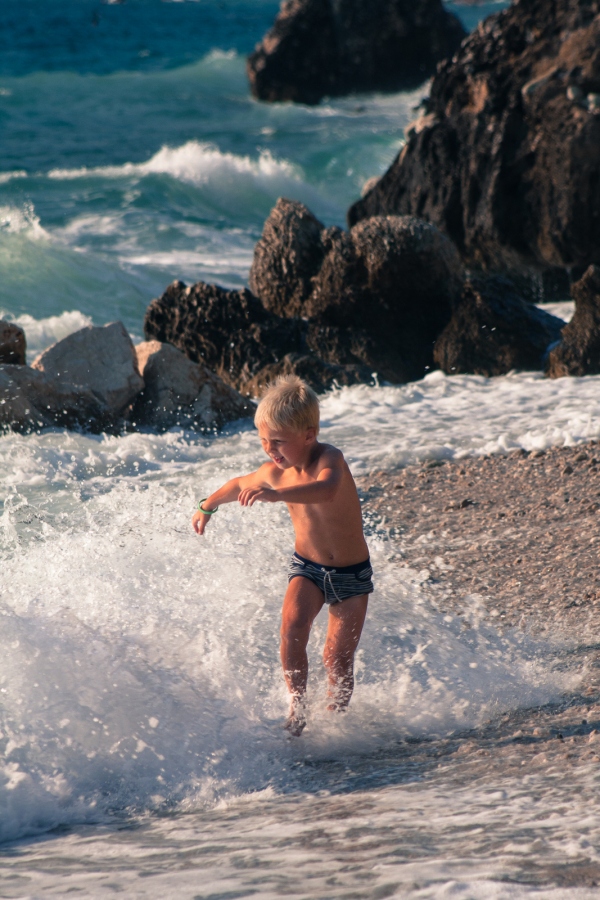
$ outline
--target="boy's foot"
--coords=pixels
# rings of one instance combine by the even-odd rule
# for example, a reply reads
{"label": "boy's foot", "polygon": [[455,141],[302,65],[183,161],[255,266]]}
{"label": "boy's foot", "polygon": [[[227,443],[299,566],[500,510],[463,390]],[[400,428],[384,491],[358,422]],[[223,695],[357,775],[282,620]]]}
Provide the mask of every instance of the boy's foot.
{"label": "boy's foot", "polygon": [[332,702],[327,705],[327,711],[329,712],[342,713],[346,713],[348,709],[348,705],[337,702]]}
{"label": "boy's foot", "polygon": [[293,702],[288,716],[284,724],[284,727],[292,736],[299,737],[306,726],[306,718],[304,704],[299,702]]}

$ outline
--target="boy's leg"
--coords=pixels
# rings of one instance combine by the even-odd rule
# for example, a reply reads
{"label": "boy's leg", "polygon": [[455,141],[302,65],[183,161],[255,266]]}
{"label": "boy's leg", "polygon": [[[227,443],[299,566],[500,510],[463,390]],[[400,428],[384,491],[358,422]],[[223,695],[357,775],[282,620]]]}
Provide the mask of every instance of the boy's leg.
{"label": "boy's leg", "polygon": [[[308,661],[306,649],[312,624],[324,603],[323,593],[313,582],[303,576],[296,576],[290,581],[284,598],[282,612],[281,639],[280,655],[287,687],[292,697],[292,701],[288,726],[292,731],[296,731],[295,724],[299,707],[305,695],[308,673]],[[298,722],[299,729],[298,734],[302,730],[303,722]]]}
{"label": "boy's leg", "polygon": [[327,636],[323,654],[324,663],[328,671],[329,681],[329,692],[332,702],[329,707],[332,710],[344,709],[348,706],[354,687],[354,658],[366,616],[368,601],[368,594],[356,596],[330,606]]}

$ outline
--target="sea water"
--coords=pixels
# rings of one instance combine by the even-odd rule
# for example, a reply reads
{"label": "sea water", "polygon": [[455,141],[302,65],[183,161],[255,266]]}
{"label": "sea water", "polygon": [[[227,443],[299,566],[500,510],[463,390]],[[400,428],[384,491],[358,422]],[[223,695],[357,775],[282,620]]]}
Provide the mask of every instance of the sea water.
{"label": "sea water", "polygon": [[[428,592],[426,575],[400,566],[394,544],[382,523],[366,519],[377,584],[357,658],[357,690],[346,716],[326,714],[324,672],[320,658],[327,620],[321,614],[311,635],[308,725],[301,739],[291,741],[281,726],[287,700],[278,660],[279,613],[293,536],[285,511],[277,506],[223,507],[200,539],[189,527],[195,503],[229,477],[260,465],[261,451],[250,423],[234,423],[219,436],[207,437],[176,429],[165,434],[85,435],[56,430],[29,436],[6,434],[0,438],[0,893],[1,897],[82,896],[180,897],[429,898],[588,897],[600,840],[596,764],[582,761],[566,778],[555,763],[522,773],[510,736],[578,702],[593,673],[593,636],[556,631],[546,636],[496,630],[483,620],[478,597],[466,598],[461,619],[440,613]],[[316,107],[259,104],[249,97],[243,59],[271,23],[277,4],[266,0],[200,0],[196,2],[61,0],[60,5],[22,0],[0,5],[0,113],[3,131],[0,183],[0,311],[26,329],[29,357],[85,324],[121,320],[138,341],[146,305],[175,278],[243,286],[264,220],[279,195],[302,200],[327,224],[339,224],[368,177],[384,172],[427,90],[326,100]],[[322,398],[323,437],[342,447],[355,473],[365,474],[426,460],[540,449],[600,438],[600,378],[545,380],[538,374],[513,373],[501,379],[434,374],[415,384],[333,389]],[[469,28],[500,4],[456,8]]]}

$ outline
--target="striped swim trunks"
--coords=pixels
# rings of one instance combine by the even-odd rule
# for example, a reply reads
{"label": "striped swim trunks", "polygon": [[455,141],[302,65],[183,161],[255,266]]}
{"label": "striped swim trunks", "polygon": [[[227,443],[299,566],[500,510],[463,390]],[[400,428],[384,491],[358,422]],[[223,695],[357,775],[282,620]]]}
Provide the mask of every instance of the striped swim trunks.
{"label": "striped swim trunks", "polygon": [[291,558],[288,573],[288,583],[295,577],[306,577],[311,581],[323,592],[325,601],[330,605],[340,602],[351,597],[372,593],[374,589],[372,578],[373,572],[369,558],[361,563],[344,567],[336,567],[324,566],[307,559],[294,552]]}

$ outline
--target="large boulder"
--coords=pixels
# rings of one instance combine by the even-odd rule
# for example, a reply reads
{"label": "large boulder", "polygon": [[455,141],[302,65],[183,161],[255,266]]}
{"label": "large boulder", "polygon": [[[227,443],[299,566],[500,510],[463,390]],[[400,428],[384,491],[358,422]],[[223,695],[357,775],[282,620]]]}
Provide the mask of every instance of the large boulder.
{"label": "large boulder", "polygon": [[466,34],[458,19],[444,9],[441,0],[285,0],[272,28],[248,59],[248,74],[253,95],[262,100],[275,101],[288,100],[311,104],[317,103],[325,95],[339,95],[357,91],[389,91],[415,87],[433,74],[438,61],[453,54]]}
{"label": "large boulder", "polygon": [[55,426],[63,428],[80,428],[98,432],[110,425],[106,417],[106,410],[91,390],[77,386],[59,383],[50,378],[43,372],[24,365],[0,365],[0,429],[28,432]]}
{"label": "large boulder", "polygon": [[26,343],[25,334],[22,328],[13,323],[4,320],[0,320],[0,365],[7,364],[25,365],[26,361]]}
{"label": "large boulder", "polygon": [[237,291],[200,283],[187,287],[184,283],[177,281],[170,285],[162,296],[152,301],[145,314],[144,331],[146,339],[172,344],[194,362],[203,364],[213,371],[227,384],[237,389],[245,396],[257,396],[264,384],[277,374],[302,371],[302,376],[317,390],[323,390],[335,381],[346,384],[366,380],[368,366],[361,368],[362,359],[353,355],[352,337],[338,334],[337,344],[329,332],[325,335],[301,318],[279,316],[269,310],[248,290]]}
{"label": "large boulder", "polygon": [[130,338],[122,323],[115,322],[101,327],[87,326],[59,341],[40,354],[32,364],[33,368],[46,374],[48,379],[65,388],[75,385],[92,392],[103,407],[108,420],[114,420],[121,416],[145,385],[138,371],[136,354]]}
{"label": "large boulder", "polygon": [[201,283],[188,287],[176,281],[148,307],[144,324],[145,338],[173,344],[192,361],[206,365],[227,383],[247,395],[257,396],[264,384],[278,374],[294,372],[307,380],[317,391],[333,385],[371,382],[375,376],[398,383],[422,377],[433,364],[432,345],[450,318],[463,283],[463,270],[459,255],[449,239],[435,227],[413,217],[377,217],[346,232],[338,228],[325,228],[301,203],[280,199],[266,222],[261,240],[257,243],[250,279],[252,290],[235,291]]}
{"label": "large boulder", "polygon": [[562,340],[549,352],[547,374],[554,378],[568,375],[577,376],[600,373],[600,267],[595,265],[589,267],[581,279],[572,286],[572,296],[575,302],[575,311],[571,320],[562,330]]}
{"label": "large boulder", "polygon": [[172,345],[155,341],[147,341],[136,346],[137,365],[145,384],[144,390],[138,395],[130,416],[133,426],[147,426],[163,431],[176,425],[206,431],[213,431],[232,421],[253,415],[255,406],[202,365],[193,362]]}
{"label": "large boulder", "polygon": [[320,239],[324,226],[302,203],[280,198],[266,220],[261,237],[255,247],[249,279],[250,290],[259,298],[266,309],[281,316],[303,315],[306,298],[312,293],[312,279],[318,272],[323,261],[324,249]]}
{"label": "large boulder", "polygon": [[542,368],[549,346],[559,338],[563,321],[522,300],[512,283],[505,277],[497,275],[486,278],[473,278],[465,284],[461,299],[450,321],[435,343],[434,358],[436,365],[448,374],[479,374],[487,376],[503,375],[513,369],[538,370]]}
{"label": "large boulder", "polygon": [[[450,318],[454,302],[459,296],[464,277],[460,257],[452,242],[435,227],[414,217],[376,217],[360,223],[347,233],[336,227],[327,229],[300,203],[280,199],[265,224],[263,235],[256,248],[251,274],[251,286],[266,307],[282,316],[300,316],[310,321],[309,330],[315,337],[310,346],[330,363],[361,362],[387,380],[401,382],[421,377],[432,363],[432,344]],[[337,348],[326,356],[319,347],[323,339]],[[350,355],[346,352],[353,341],[354,348]]]}
{"label": "large boulder", "polygon": [[600,261],[600,5],[598,0],[520,0],[479,25],[454,58],[442,63],[434,79],[424,115],[406,131],[406,143],[389,169],[348,212],[350,226],[369,217],[390,214],[414,214],[429,220],[449,235],[470,265],[499,270],[510,269],[540,274],[549,267],[581,267]]}

